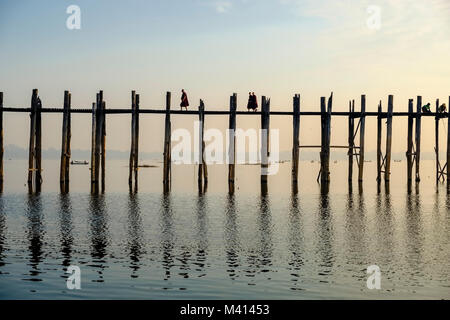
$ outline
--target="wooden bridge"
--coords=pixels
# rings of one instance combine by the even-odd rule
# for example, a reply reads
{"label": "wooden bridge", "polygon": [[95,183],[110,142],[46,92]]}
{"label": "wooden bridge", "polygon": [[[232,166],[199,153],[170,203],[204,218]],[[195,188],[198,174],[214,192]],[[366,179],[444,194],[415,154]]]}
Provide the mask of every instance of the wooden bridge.
{"label": "wooden bridge", "polygon": [[[208,182],[208,174],[204,154],[205,145],[203,134],[205,115],[228,115],[230,132],[236,131],[236,116],[261,116],[261,129],[270,130],[270,116],[292,116],[293,124],[292,168],[292,182],[293,190],[297,190],[298,180],[299,154],[301,148],[320,148],[320,170],[318,180],[326,188],[330,180],[330,170],[329,165],[331,148],[343,148],[348,150],[348,179],[351,183],[353,176],[354,159],[356,159],[358,170],[358,181],[363,181],[364,163],[365,121],[367,117],[377,117],[377,180],[380,185],[383,175],[386,184],[390,182],[391,170],[392,136],[392,117],[408,117],[407,146],[407,169],[408,189],[413,181],[413,170],[415,166],[415,182],[420,182],[421,125],[422,117],[435,117],[435,127],[436,183],[444,180],[449,173],[450,153],[450,112],[439,112],[439,100],[436,100],[436,112],[422,113],[422,96],[416,98],[416,109],[414,113],[414,99],[409,99],[408,112],[394,112],[394,96],[389,94],[387,111],[383,112],[381,100],[377,112],[366,112],[366,96],[361,94],[360,111],[355,111],[355,100],[349,101],[349,112],[332,112],[333,94],[328,98],[320,97],[320,112],[300,111],[300,95],[296,94],[293,98],[293,112],[270,111],[270,99],[262,96],[261,112],[237,111],[237,93],[230,96],[230,106],[228,111],[205,110],[202,99],[197,111],[171,110],[171,93],[167,92],[165,109],[139,109],[139,94],[132,90],[130,109],[107,109],[102,90],[96,96],[96,102],[92,104],[92,108],[71,108],[71,93],[65,90],[63,108],[44,108],[37,89],[33,89],[30,108],[3,107],[3,93],[0,92],[0,191],[3,192],[3,153],[4,149],[3,130],[3,112],[21,112],[30,114],[28,189],[30,193],[40,192],[42,183],[42,151],[41,147],[42,133],[42,113],[63,113],[60,173],[61,192],[69,192],[69,171],[71,152],[71,115],[78,113],[92,113],[91,170],[91,190],[94,194],[105,190],[106,132],[106,114],[131,114],[131,141],[129,165],[129,187],[137,192],[139,147],[139,122],[140,114],[165,114],[163,185],[164,192],[170,191],[171,179],[171,115],[198,115],[201,124],[200,135],[202,150],[199,156],[198,180],[199,190],[204,191]],[[301,116],[321,116],[321,145],[300,145],[300,120]],[[341,116],[348,117],[348,145],[342,146],[330,145],[332,116]],[[439,160],[439,123],[440,119],[447,119],[448,126],[447,141],[447,161],[443,166]],[[267,190],[267,161],[269,154],[269,134],[263,136],[264,143],[268,147],[261,150],[261,189]],[[233,134],[228,152],[230,161],[228,173],[229,191],[234,193],[235,171],[235,138]],[[382,119],[386,119],[386,138],[384,155],[382,149]],[[447,178],[447,185],[450,190],[450,180]]]}

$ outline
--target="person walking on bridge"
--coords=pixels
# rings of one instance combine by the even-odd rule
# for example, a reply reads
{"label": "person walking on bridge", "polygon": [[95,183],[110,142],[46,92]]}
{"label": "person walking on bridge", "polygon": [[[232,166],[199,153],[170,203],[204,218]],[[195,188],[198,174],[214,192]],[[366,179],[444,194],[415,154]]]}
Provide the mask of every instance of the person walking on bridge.
{"label": "person walking on bridge", "polygon": [[182,111],[183,107],[186,109],[187,112],[187,108],[189,105],[188,98],[186,93],[183,88],[182,91],[181,101],[180,106]]}

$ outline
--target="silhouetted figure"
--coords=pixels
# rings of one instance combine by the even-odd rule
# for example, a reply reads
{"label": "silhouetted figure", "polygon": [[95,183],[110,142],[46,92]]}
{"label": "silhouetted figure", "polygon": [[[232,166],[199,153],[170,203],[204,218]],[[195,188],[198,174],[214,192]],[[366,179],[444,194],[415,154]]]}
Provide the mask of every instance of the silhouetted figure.
{"label": "silhouetted figure", "polygon": [[430,103],[427,104],[422,107],[422,112],[425,113],[431,113]]}
{"label": "silhouetted figure", "polygon": [[443,104],[439,107],[439,112],[442,113],[446,113],[447,109],[446,110],[446,105],[445,103]]}
{"label": "silhouetted figure", "polygon": [[256,112],[258,107],[257,98],[254,93],[254,92],[250,93],[249,94],[249,99],[248,110],[252,109],[255,113]]}
{"label": "silhouetted figure", "polygon": [[249,110],[254,109],[253,104],[253,99],[252,94],[253,93],[249,92],[249,95],[247,107],[248,111],[251,111]]}
{"label": "silhouetted figure", "polygon": [[186,109],[187,112],[187,108],[189,105],[188,98],[186,93],[183,88],[182,91],[181,101],[180,106],[182,111],[183,107]]}

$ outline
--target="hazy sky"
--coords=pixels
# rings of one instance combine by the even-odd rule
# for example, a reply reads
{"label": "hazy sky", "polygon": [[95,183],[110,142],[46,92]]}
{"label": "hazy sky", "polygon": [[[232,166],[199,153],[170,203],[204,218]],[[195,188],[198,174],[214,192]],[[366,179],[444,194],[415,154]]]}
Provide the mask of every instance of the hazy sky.
{"label": "hazy sky", "polygon": [[[379,100],[386,106],[388,94],[395,94],[395,110],[406,110],[408,99],[423,94],[425,103],[439,98],[447,103],[450,92],[450,0],[372,0],[368,1],[308,0],[240,0],[218,1],[195,0],[157,1],[130,0],[126,1],[87,0],[57,1],[17,1],[1,0],[0,5],[0,91],[4,92],[5,106],[29,106],[31,90],[38,87],[44,107],[62,107],[64,89],[72,90],[72,107],[90,107],[98,90],[103,89],[108,108],[130,107],[130,90],[135,89],[141,94],[141,108],[163,107],[166,91],[173,91],[173,107],[179,106],[179,91],[184,87],[188,92],[192,107],[196,107],[200,98],[204,99],[207,109],[228,109],[229,95],[237,91],[239,108],[245,109],[248,90],[271,97],[271,110],[291,110],[293,93],[302,94],[302,110],[318,110],[320,97],[335,92],[334,110],[348,110],[348,100],[366,93],[368,111],[375,111]],[[141,116],[141,151],[162,151],[162,118],[158,116]],[[107,148],[128,150],[130,142],[129,116],[109,116]],[[27,146],[29,119],[25,114],[6,114],[5,119],[5,143]],[[89,149],[90,141],[90,116],[75,114],[73,121],[73,148]],[[61,115],[44,115],[44,147],[60,148]],[[319,120],[302,119],[301,143],[316,143],[320,141]],[[281,149],[291,148],[292,119],[272,118],[271,127],[281,129]],[[81,10],[81,30],[69,30],[66,26],[66,7],[77,4]],[[404,120],[394,120],[394,150],[401,151],[406,148],[406,129]],[[333,121],[333,143],[345,143],[347,139],[347,119]],[[433,122],[431,118],[423,125],[425,151],[432,151]],[[373,151],[375,140],[375,117],[368,121],[367,146]],[[368,9],[371,5],[381,9],[380,29],[367,22],[374,16]],[[226,128],[227,119],[207,118],[207,127]],[[238,118],[238,127],[259,127],[259,118],[251,120]],[[191,117],[174,120],[174,127],[192,127]]]}

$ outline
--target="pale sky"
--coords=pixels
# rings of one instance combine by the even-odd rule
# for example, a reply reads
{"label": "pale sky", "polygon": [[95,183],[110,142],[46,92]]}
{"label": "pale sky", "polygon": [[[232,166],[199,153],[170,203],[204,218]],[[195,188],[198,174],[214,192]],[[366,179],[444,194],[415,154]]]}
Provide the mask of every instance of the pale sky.
{"label": "pale sky", "polygon": [[[308,0],[240,0],[218,1],[194,0],[154,1],[132,0],[128,1],[84,0],[61,1],[1,0],[0,5],[0,91],[4,91],[4,106],[29,107],[32,88],[38,88],[44,107],[62,107],[64,90],[72,91],[72,107],[90,107],[98,90],[103,89],[108,108],[130,107],[130,90],[135,89],[141,96],[141,108],[163,107],[166,91],[173,91],[173,108],[178,108],[181,88],[187,89],[192,107],[196,109],[200,97],[204,100],[207,109],[228,109],[229,95],[237,91],[239,109],[245,109],[248,91],[271,97],[271,110],[292,110],[292,95],[301,93],[302,110],[319,110],[320,96],[327,96],[334,91],[334,111],[347,111],[349,98],[359,100],[360,94],[367,94],[367,111],[375,111],[380,99],[386,108],[388,94],[395,94],[395,111],[407,110],[407,100],[422,94],[424,102],[431,102],[433,107],[437,97],[447,104],[450,93],[450,0],[372,0],[368,1]],[[160,116],[146,115],[141,117],[141,151],[162,151],[163,122]],[[130,142],[129,116],[109,116],[107,125],[109,149],[128,150]],[[29,118],[24,114],[9,114],[5,114],[5,144],[27,145]],[[90,115],[73,115],[72,148],[90,149]],[[61,148],[61,115],[46,115],[44,119],[44,148]],[[271,127],[280,129],[281,150],[291,149],[292,119],[272,116]],[[307,144],[318,143],[320,139],[319,120],[302,119],[301,142]],[[395,119],[394,124],[394,151],[406,150],[406,121]],[[81,10],[81,30],[69,30],[66,26],[66,7],[77,4]],[[347,140],[347,119],[333,120],[332,144],[345,144]],[[423,126],[423,151],[432,151],[434,121],[428,117]],[[376,119],[371,117],[367,124],[367,147],[374,151]],[[374,6],[381,10],[379,29],[374,29],[370,23],[373,13],[367,9]],[[175,117],[172,126],[193,128],[192,117]],[[206,127],[226,128],[228,120],[206,117]],[[238,127],[259,127],[259,118],[238,118]],[[446,136],[442,125],[442,143]]]}

